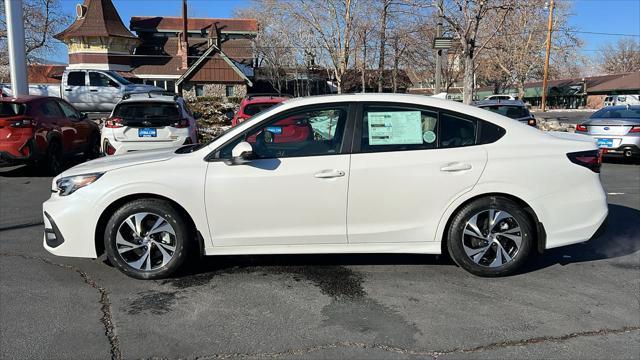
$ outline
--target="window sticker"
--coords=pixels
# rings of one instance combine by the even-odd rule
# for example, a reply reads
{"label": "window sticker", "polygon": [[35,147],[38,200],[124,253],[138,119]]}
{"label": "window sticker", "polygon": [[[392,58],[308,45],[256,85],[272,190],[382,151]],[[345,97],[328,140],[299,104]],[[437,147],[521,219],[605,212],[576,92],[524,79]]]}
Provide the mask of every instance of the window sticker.
{"label": "window sticker", "polygon": [[368,112],[369,145],[385,145],[408,144],[422,144],[423,140],[423,136],[420,111],[396,111],[394,112]]}
{"label": "window sticker", "polygon": [[431,131],[425,131],[423,134],[423,139],[425,143],[429,143],[429,144],[433,143],[436,139],[436,135],[435,132]]}
{"label": "window sticker", "polygon": [[282,127],[276,126],[268,126],[267,128],[266,126],[266,131],[270,132],[277,135],[282,133]]}

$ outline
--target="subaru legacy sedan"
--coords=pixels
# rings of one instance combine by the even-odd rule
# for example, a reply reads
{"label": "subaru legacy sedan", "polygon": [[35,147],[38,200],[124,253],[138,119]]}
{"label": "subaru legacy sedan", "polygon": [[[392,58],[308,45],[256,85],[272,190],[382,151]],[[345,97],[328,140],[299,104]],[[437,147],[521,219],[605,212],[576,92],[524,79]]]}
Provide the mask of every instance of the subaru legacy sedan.
{"label": "subaru legacy sedan", "polygon": [[44,247],[54,255],[95,258],[105,253],[112,264],[129,276],[146,280],[168,277],[188,261],[202,255],[269,254],[394,253],[449,254],[459,266],[478,276],[499,276],[514,273],[535,252],[590,240],[607,218],[607,201],[599,179],[600,157],[595,143],[587,136],[565,133],[546,133],[503,116],[456,102],[414,95],[358,94],[290,99],[228,130],[210,143],[98,159],[71,168],[53,180],[51,198],[42,205],[45,225]]}
{"label": "subaru legacy sedan", "polygon": [[623,106],[611,106],[601,109],[596,112],[585,122],[576,126],[576,133],[588,135],[593,137],[605,155],[623,156],[629,159],[636,158],[640,158],[640,105],[625,105]]}

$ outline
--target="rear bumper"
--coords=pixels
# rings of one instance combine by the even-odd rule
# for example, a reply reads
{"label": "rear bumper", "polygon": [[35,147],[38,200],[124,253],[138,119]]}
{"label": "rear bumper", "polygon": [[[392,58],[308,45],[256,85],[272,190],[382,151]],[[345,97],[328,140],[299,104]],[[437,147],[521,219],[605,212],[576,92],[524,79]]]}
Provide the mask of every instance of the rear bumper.
{"label": "rear bumper", "polygon": [[39,159],[41,156],[36,150],[34,138],[27,138],[18,141],[4,142],[0,142],[0,163],[11,164],[21,164],[31,162]]}
{"label": "rear bumper", "polygon": [[172,138],[170,138],[159,140],[151,140],[141,139],[138,141],[132,140],[122,141],[118,139],[111,133],[105,131],[101,141],[101,152],[106,155],[106,142],[116,150],[112,155],[121,155],[129,152],[151,150],[178,147],[186,143],[190,139],[192,143],[197,143],[197,137],[190,133],[190,129],[186,128],[172,132]]}
{"label": "rear bumper", "polygon": [[611,139],[615,147],[611,148],[601,147],[605,155],[623,155],[627,152],[634,156],[640,156],[640,136],[634,135],[628,135],[624,136],[618,135],[596,135],[590,134],[588,135],[594,139]]}

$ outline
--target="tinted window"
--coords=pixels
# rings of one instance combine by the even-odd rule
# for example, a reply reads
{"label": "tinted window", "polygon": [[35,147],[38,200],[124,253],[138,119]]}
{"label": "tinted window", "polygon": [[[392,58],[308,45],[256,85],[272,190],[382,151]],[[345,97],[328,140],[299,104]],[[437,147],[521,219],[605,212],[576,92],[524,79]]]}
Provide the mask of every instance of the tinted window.
{"label": "tinted window", "polygon": [[0,102],[0,116],[7,117],[11,116],[24,115],[26,112],[26,105],[17,103]]}
{"label": "tinted window", "polygon": [[113,81],[112,79],[105,75],[101,73],[95,72],[90,72],[89,75],[90,81],[90,85],[92,86],[107,87],[107,86],[118,87],[118,84]]}
{"label": "tinted window", "polygon": [[528,109],[524,107],[520,106],[497,105],[493,106],[485,106],[481,108],[496,113],[514,119],[522,118],[530,116]]}
{"label": "tinted window", "polygon": [[252,116],[266,109],[270,108],[275,105],[277,104],[274,103],[259,103],[255,104],[250,104],[246,106],[245,107],[243,111],[246,115]]}
{"label": "tinted window", "polygon": [[67,85],[72,86],[85,86],[85,72],[69,72],[68,75],[67,81]]}
{"label": "tinted window", "polygon": [[256,128],[252,129],[239,139],[227,145],[221,150],[220,158],[230,158],[233,147],[242,140],[249,142],[252,146],[254,154],[258,159],[310,156],[338,154],[341,142],[348,111],[346,106],[336,106],[315,110],[300,111],[278,116]]}
{"label": "tinted window", "polygon": [[62,113],[55,101],[51,100],[47,101],[42,101],[39,106],[40,113],[41,113],[43,117],[48,118],[59,118],[63,117]]}
{"label": "tinted window", "polygon": [[362,128],[361,151],[366,152],[412,150],[435,148],[437,144],[437,124],[438,120],[437,113],[414,108],[390,105],[388,106],[365,106],[362,121]]}
{"label": "tinted window", "polygon": [[475,120],[465,119],[444,113],[440,113],[440,147],[447,148],[474,145],[476,137],[476,129],[477,123]]}
{"label": "tinted window", "polygon": [[480,134],[478,144],[485,144],[492,143],[500,139],[507,132],[502,128],[494,124],[484,121],[480,121]]}
{"label": "tinted window", "polygon": [[626,107],[621,107],[619,108],[605,108],[598,111],[593,114],[590,118],[629,118],[640,119],[640,107],[635,107],[627,109]]}
{"label": "tinted window", "polygon": [[128,123],[135,121],[146,121],[153,125],[154,124],[164,124],[168,121],[174,121],[180,119],[180,111],[178,105],[174,103],[148,102],[130,102],[126,103],[121,103],[115,108],[113,116],[121,118]]}
{"label": "tinted window", "polygon": [[79,115],[75,109],[68,104],[64,102],[60,101],[58,101],[58,103],[63,112],[65,117],[76,119],[80,119]]}

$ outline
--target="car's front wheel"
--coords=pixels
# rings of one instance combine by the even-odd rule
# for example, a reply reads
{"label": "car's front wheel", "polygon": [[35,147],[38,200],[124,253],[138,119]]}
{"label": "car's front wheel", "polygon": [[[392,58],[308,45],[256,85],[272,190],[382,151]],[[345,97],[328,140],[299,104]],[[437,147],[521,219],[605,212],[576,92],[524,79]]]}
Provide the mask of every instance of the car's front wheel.
{"label": "car's front wheel", "polygon": [[189,251],[193,232],[181,215],[169,202],[158,199],[140,199],[129,202],[118,209],[111,217],[106,227],[104,238],[106,253],[111,263],[128,276],[140,279],[157,279],[169,276],[179,269],[186,259]]}
{"label": "car's front wheel", "polygon": [[447,245],[449,253],[455,262],[466,270],[475,275],[491,277],[508,275],[513,273],[525,263],[533,246],[534,239],[533,224],[525,210],[517,203],[505,197],[491,196],[478,199],[466,205],[455,214],[448,231]]}

